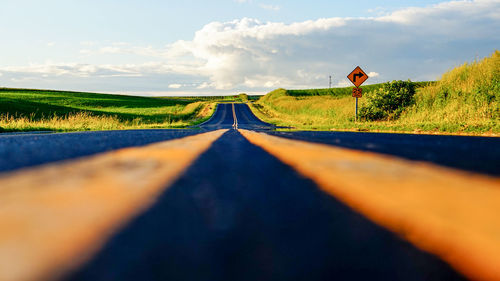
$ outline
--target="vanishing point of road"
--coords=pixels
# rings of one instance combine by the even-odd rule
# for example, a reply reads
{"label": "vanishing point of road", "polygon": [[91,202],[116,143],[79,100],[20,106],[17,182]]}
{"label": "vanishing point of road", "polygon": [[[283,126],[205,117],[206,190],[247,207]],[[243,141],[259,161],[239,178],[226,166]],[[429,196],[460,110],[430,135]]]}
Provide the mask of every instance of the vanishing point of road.
{"label": "vanishing point of road", "polygon": [[329,280],[500,280],[500,225],[497,218],[500,208],[500,138],[337,132],[306,132],[279,130],[255,117],[246,104],[219,104],[212,118],[195,128],[172,130],[139,130],[45,134],[0,135],[0,280]]}

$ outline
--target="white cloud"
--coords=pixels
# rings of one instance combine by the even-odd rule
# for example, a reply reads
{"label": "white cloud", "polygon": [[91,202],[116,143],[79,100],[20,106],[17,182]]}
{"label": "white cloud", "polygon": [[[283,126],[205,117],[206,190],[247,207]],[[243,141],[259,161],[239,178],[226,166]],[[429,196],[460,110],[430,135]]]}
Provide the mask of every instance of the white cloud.
{"label": "white cloud", "polygon": [[180,84],[170,84],[168,87],[168,88],[173,89],[178,89],[182,87],[182,85]]}
{"label": "white cloud", "polygon": [[384,7],[377,7],[373,9],[368,9],[367,12],[370,13],[375,14],[375,15],[380,17],[381,16],[387,15],[391,12],[386,8]]}
{"label": "white cloud", "polygon": [[146,57],[165,57],[167,50],[164,48],[154,48],[151,46],[133,46],[127,43],[121,42],[115,42],[99,48],[93,50],[85,49],[85,54],[92,53],[98,54],[119,55],[132,55]]}
{"label": "white cloud", "polygon": [[[4,67],[0,69],[7,73],[19,73],[26,77],[30,76],[55,77],[62,76],[85,77],[93,76],[100,77],[113,77],[124,76],[122,77],[141,76],[141,71],[148,70],[146,65],[141,66],[135,65],[99,65],[99,66],[87,64],[67,63],[58,64],[49,62],[45,64],[32,64],[28,66],[16,67]],[[158,73],[158,68],[153,71]]]}
{"label": "white cloud", "polygon": [[264,4],[260,4],[259,7],[264,8],[262,9],[277,11],[281,9],[281,7],[277,5]]}
{"label": "white cloud", "polygon": [[[257,20],[246,18],[224,23],[215,22],[208,24],[196,33],[193,41],[179,41],[171,45],[166,57],[172,58],[183,56],[187,56],[198,62],[198,66],[189,72],[209,77],[216,89],[229,89],[239,85],[253,85],[257,88],[256,80],[268,85],[275,85],[277,81],[291,81],[286,77],[276,78],[277,73],[273,73],[276,69],[270,68],[269,64],[283,53],[285,57],[290,55],[286,48],[291,50],[293,46],[288,47],[279,40],[290,38],[296,40],[302,36],[312,33],[323,32],[330,28],[344,25],[345,21],[339,18],[325,19],[295,23],[289,25],[281,23],[263,23]],[[274,76],[269,79],[262,79],[263,76]]]}
{"label": "white cloud", "polygon": [[101,54],[102,53],[106,53],[105,54],[107,53],[112,54],[121,53],[122,51],[123,50],[118,47],[104,47],[100,49]]}
{"label": "white cloud", "polygon": [[424,26],[446,31],[450,27],[456,26],[459,21],[459,16],[464,17],[471,17],[473,21],[488,19],[500,19],[498,12],[500,1],[496,0],[475,0],[471,1],[453,1],[440,3],[429,7],[412,7],[396,11],[386,16],[381,17],[376,20],[401,23],[417,26]]}
{"label": "white cloud", "polygon": [[349,80],[345,79],[344,79],[340,81],[334,86],[337,87],[347,87],[352,86],[352,84]]}
{"label": "white cloud", "polygon": [[54,42],[49,42],[46,44],[48,47],[52,47],[56,45],[56,43]]}
{"label": "white cloud", "polygon": [[81,42],[83,49],[79,52],[89,58],[116,57],[134,55],[135,64],[108,64],[96,65],[72,63],[57,63],[35,64],[19,67],[0,67],[0,71],[8,78],[30,77],[39,83],[69,83],[90,85],[89,81],[94,81],[93,86],[118,90],[123,88],[157,92],[167,89],[176,90],[175,86],[180,85],[183,91],[203,92],[215,89],[219,92],[248,91],[265,91],[279,87],[291,88],[324,87],[328,86],[328,76],[333,74],[333,83],[339,86],[351,86],[345,77],[358,64],[371,76],[366,84],[398,79],[426,80],[437,79],[438,75],[454,66],[473,59],[478,55],[486,56],[500,46],[498,31],[500,24],[500,1],[476,0],[447,2],[423,8],[408,8],[369,18],[326,18],[293,23],[267,22],[246,18],[225,22],[211,22],[195,33],[191,40],[180,40],[164,47],[138,46],[124,42],[101,44],[94,42]]}
{"label": "white cloud", "polygon": [[195,88],[198,89],[205,89],[212,88],[215,86],[212,83],[204,82],[202,83]]}
{"label": "white cloud", "polygon": [[380,75],[372,69],[378,69],[384,73],[384,79],[408,79],[419,80],[436,79],[438,75],[455,65],[471,59],[478,52],[488,56],[500,43],[496,33],[500,24],[500,1],[477,0],[448,2],[423,8],[410,8],[397,11],[379,17],[367,18],[328,18],[287,24],[260,21],[246,18],[229,22],[211,22],[197,32],[192,41],[179,41],[171,45],[167,51],[167,57],[189,57],[200,64],[189,71],[208,78],[217,89],[230,89],[240,86],[254,88],[314,86],[324,86],[328,73],[334,72],[334,77],[344,77],[358,64],[371,73],[369,83],[381,82]]}

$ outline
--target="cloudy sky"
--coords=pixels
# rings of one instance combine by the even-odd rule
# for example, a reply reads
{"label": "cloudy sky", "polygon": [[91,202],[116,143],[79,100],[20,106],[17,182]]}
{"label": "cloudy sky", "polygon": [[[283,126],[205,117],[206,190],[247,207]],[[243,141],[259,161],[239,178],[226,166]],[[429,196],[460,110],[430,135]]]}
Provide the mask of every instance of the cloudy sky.
{"label": "cloudy sky", "polygon": [[434,80],[447,70],[462,63],[487,56],[500,47],[500,0],[448,1],[418,0],[359,0],[355,1],[327,0],[304,1],[294,0],[186,0],[182,1],[144,0],[1,0],[0,19],[0,87],[38,88],[146,95],[197,95],[230,94],[243,92],[263,94],[275,88],[323,88],[328,86],[328,76],[332,74],[334,86],[349,86],[346,75],[358,64],[371,76],[367,84],[399,79]]}

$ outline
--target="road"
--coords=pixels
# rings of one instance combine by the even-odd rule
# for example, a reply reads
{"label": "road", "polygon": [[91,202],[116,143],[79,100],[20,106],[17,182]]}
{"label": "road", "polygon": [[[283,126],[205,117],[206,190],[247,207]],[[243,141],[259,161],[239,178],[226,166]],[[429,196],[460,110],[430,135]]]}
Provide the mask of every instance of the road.
{"label": "road", "polygon": [[234,104],[227,103],[223,104],[219,104],[214,114],[211,119],[204,123],[199,125],[203,129],[207,130],[220,129],[227,129],[234,128],[237,123],[238,128],[244,129],[257,130],[271,130],[275,128],[275,126],[271,124],[263,122],[259,119],[253,114],[248,106],[244,104]]}
{"label": "road", "polygon": [[[429,179],[453,199],[453,188],[462,184],[494,201],[463,208],[490,208],[487,212],[499,204],[490,186],[498,187],[499,138],[425,136],[404,134],[276,131],[273,125],[260,121],[245,104],[219,104],[213,117],[193,130],[139,130],[139,131],[85,132],[71,134],[0,136],[0,184],[12,183],[12,189],[6,188],[7,199],[17,191],[16,183],[28,191],[64,164],[82,161],[66,171],[84,170],[82,180],[90,183],[81,186],[101,187],[105,162],[99,156],[122,159],[112,164],[124,189],[134,190],[135,183],[127,180],[137,175],[137,186],[147,185],[149,171],[137,170],[148,164],[157,175],[161,160],[151,164],[142,154],[163,157],[160,149],[185,149],[168,155],[185,155],[193,158],[167,179],[157,179],[160,183],[144,200],[124,201],[123,205],[138,205],[109,215],[110,219],[98,225],[97,220],[112,212],[107,207],[121,204],[116,191],[89,194],[89,202],[97,197],[103,199],[96,203],[83,202],[79,215],[60,224],[65,228],[99,229],[83,236],[50,230],[50,235],[61,236],[52,242],[42,241],[35,236],[27,249],[33,257],[40,247],[40,257],[25,263],[23,272],[14,270],[1,280],[25,280],[50,277],[63,280],[462,280],[495,274],[496,256],[486,256],[473,243],[430,235],[443,230],[440,225],[425,225],[427,216],[438,214],[440,210],[428,201],[429,208],[421,208],[422,201],[399,194],[400,188],[391,182],[401,183],[416,196]],[[382,187],[408,209],[415,203],[416,215],[371,192],[377,187],[376,178],[389,174]],[[8,259],[8,244],[2,242],[2,231],[0,231],[0,272],[17,262],[10,260],[8,266],[2,267]],[[62,204],[53,215],[47,215],[56,222],[61,213],[72,214],[71,204]],[[353,165],[370,175],[365,178],[349,177]],[[453,254],[472,251],[471,260],[454,258]],[[81,218],[87,216],[85,204],[98,211],[95,217]],[[172,140],[189,139],[196,151]],[[17,201],[35,202],[31,195],[17,195]],[[152,152],[143,152],[143,146],[163,141],[163,146],[151,146]],[[327,160],[316,163],[318,156],[311,151],[318,148]],[[45,187],[67,195],[66,186]],[[458,218],[454,229],[459,238],[463,223]],[[480,260],[484,267],[474,268],[467,265]],[[68,183],[76,177],[62,172],[60,181],[69,176]],[[70,247],[66,245],[83,245],[85,240],[91,247]],[[19,208],[6,209],[12,217]],[[26,267],[33,267],[33,275],[25,273]],[[485,224],[498,224],[484,216]],[[412,232],[415,229],[424,228],[428,233]],[[441,198],[443,206],[454,203]],[[129,200],[135,200],[138,193],[131,193]],[[343,155],[332,164],[333,155]],[[2,207],[0,206],[0,230],[2,226]],[[488,237],[488,230],[481,230],[484,237]],[[361,152],[363,164],[358,164]],[[165,160],[170,167],[173,160]],[[424,194],[422,198],[436,197]],[[85,169],[97,165],[94,170]]]}

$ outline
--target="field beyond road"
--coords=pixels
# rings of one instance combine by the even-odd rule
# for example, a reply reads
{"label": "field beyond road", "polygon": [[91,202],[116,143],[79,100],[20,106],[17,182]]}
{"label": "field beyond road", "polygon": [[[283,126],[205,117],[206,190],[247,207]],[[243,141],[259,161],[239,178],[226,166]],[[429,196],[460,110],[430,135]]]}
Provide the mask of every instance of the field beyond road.
{"label": "field beyond road", "polygon": [[181,128],[202,122],[211,116],[215,108],[215,99],[195,100],[187,98],[157,98],[74,92],[0,88],[0,131],[32,131],[36,130],[61,131],[107,130],[124,129],[165,128]]}
{"label": "field beyond road", "polygon": [[[255,114],[261,119],[274,124],[302,130],[334,130],[414,132],[495,135],[500,134],[500,51],[495,51],[490,57],[460,66],[445,73],[438,82],[424,82],[396,81],[389,83],[363,86],[363,98],[359,98],[360,120],[356,123],[354,119],[355,100],[351,95],[352,87],[327,89],[297,90],[278,89],[267,94],[251,106]],[[400,98],[400,94],[406,91],[404,87],[413,88],[415,93],[407,96],[407,105],[398,105],[391,111],[383,112],[384,106]],[[402,85],[399,92],[391,93],[398,84]]]}

